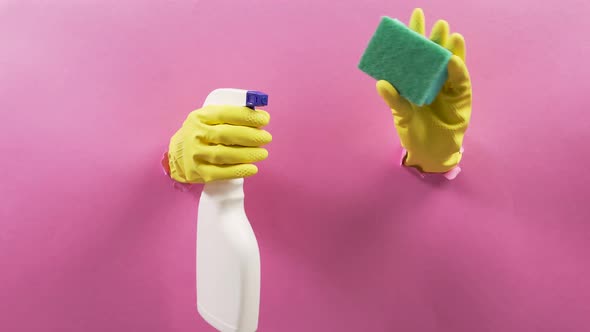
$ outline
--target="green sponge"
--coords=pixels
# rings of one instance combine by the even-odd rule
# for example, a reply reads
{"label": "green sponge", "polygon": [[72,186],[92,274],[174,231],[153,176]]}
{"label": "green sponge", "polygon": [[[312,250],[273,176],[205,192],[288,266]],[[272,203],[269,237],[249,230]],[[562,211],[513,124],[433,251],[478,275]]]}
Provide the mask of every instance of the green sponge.
{"label": "green sponge", "polygon": [[383,16],[361,59],[358,68],[377,80],[385,80],[392,84],[404,98],[415,104],[420,106],[431,103],[439,92],[447,78],[447,65],[451,56],[451,52],[407,27],[398,20]]}

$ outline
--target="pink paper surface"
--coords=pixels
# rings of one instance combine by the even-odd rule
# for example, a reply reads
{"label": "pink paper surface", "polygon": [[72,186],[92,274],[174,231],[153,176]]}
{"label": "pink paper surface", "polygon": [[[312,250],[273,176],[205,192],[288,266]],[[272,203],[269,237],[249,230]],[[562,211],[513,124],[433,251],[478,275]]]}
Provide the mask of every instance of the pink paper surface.
{"label": "pink paper surface", "polygon": [[[247,212],[261,246],[262,272],[260,332],[519,331],[590,331],[590,161],[589,152],[590,2],[570,0],[555,2],[526,0],[468,1],[225,1],[7,1],[0,3],[0,331],[213,331],[197,314],[195,300],[195,236],[198,189],[179,193],[162,173],[160,159],[170,137],[190,111],[200,106],[210,90],[221,87],[256,89],[269,93],[272,137],[269,159],[260,164],[260,174],[246,181]],[[406,21],[415,5],[425,8],[428,30],[439,17],[466,37],[474,92],[474,111],[466,142],[461,174],[453,181],[424,181],[398,166],[400,150],[391,115],[375,91],[374,81],[355,67],[382,14]]]}

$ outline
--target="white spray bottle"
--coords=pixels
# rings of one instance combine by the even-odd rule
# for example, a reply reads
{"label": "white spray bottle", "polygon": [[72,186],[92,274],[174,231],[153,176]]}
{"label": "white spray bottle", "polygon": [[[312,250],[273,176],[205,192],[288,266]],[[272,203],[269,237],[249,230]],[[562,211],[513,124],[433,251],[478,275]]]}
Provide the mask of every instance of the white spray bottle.
{"label": "white spray bottle", "polygon": [[[198,313],[211,325],[221,332],[253,332],[257,330],[260,298],[260,255],[257,241],[244,209],[243,179],[213,181],[206,184],[201,195],[198,211],[197,238],[197,270],[196,279]],[[268,96],[262,92],[235,89],[216,89],[209,94],[205,101],[204,105],[216,104],[246,106],[251,107],[267,105]]]}

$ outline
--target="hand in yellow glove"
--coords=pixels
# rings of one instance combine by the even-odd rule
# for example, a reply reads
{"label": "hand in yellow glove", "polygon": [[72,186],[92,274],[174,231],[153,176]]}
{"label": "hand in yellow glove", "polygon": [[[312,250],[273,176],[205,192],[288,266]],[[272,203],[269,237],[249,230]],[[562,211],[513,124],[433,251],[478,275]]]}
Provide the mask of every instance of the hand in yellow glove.
{"label": "hand in yellow glove", "polygon": [[[469,123],[471,114],[472,95],[471,82],[465,63],[465,43],[462,35],[455,33],[449,35],[449,24],[443,20],[439,20],[433,27],[430,38],[434,42],[444,47],[453,53],[448,65],[448,78],[441,91],[430,105],[416,106],[401,96],[391,84],[383,80],[377,82],[377,91],[391,109],[394,117],[394,121],[402,146],[407,152],[403,164],[427,173],[445,173],[455,168],[461,160],[463,139]],[[408,27],[424,36],[425,30],[425,20],[423,11],[415,8]]]}
{"label": "hand in yellow glove", "polygon": [[169,173],[174,180],[184,183],[204,183],[216,180],[239,178],[251,176],[257,173],[258,168],[252,163],[266,159],[269,151],[260,147],[272,141],[272,135],[261,128],[269,124],[270,116],[267,112],[258,109],[254,110],[247,107],[219,105],[209,105],[190,113],[180,129],[175,133],[170,142],[168,155]]}

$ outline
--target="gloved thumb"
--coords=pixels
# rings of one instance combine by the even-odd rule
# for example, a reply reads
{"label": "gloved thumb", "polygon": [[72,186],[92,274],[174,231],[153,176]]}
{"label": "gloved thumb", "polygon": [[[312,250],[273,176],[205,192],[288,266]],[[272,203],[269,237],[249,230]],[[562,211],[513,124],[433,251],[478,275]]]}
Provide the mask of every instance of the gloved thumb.
{"label": "gloved thumb", "polygon": [[377,91],[378,93],[386,103],[392,111],[393,115],[400,118],[408,118],[412,114],[411,111],[412,110],[410,102],[403,98],[393,86],[387,81],[383,80],[379,80],[376,85]]}
{"label": "gloved thumb", "polygon": [[468,71],[466,66],[463,60],[458,56],[452,55],[447,66],[448,76],[448,81],[451,85],[455,93],[462,94],[466,92],[471,89],[470,83],[470,79]]}

